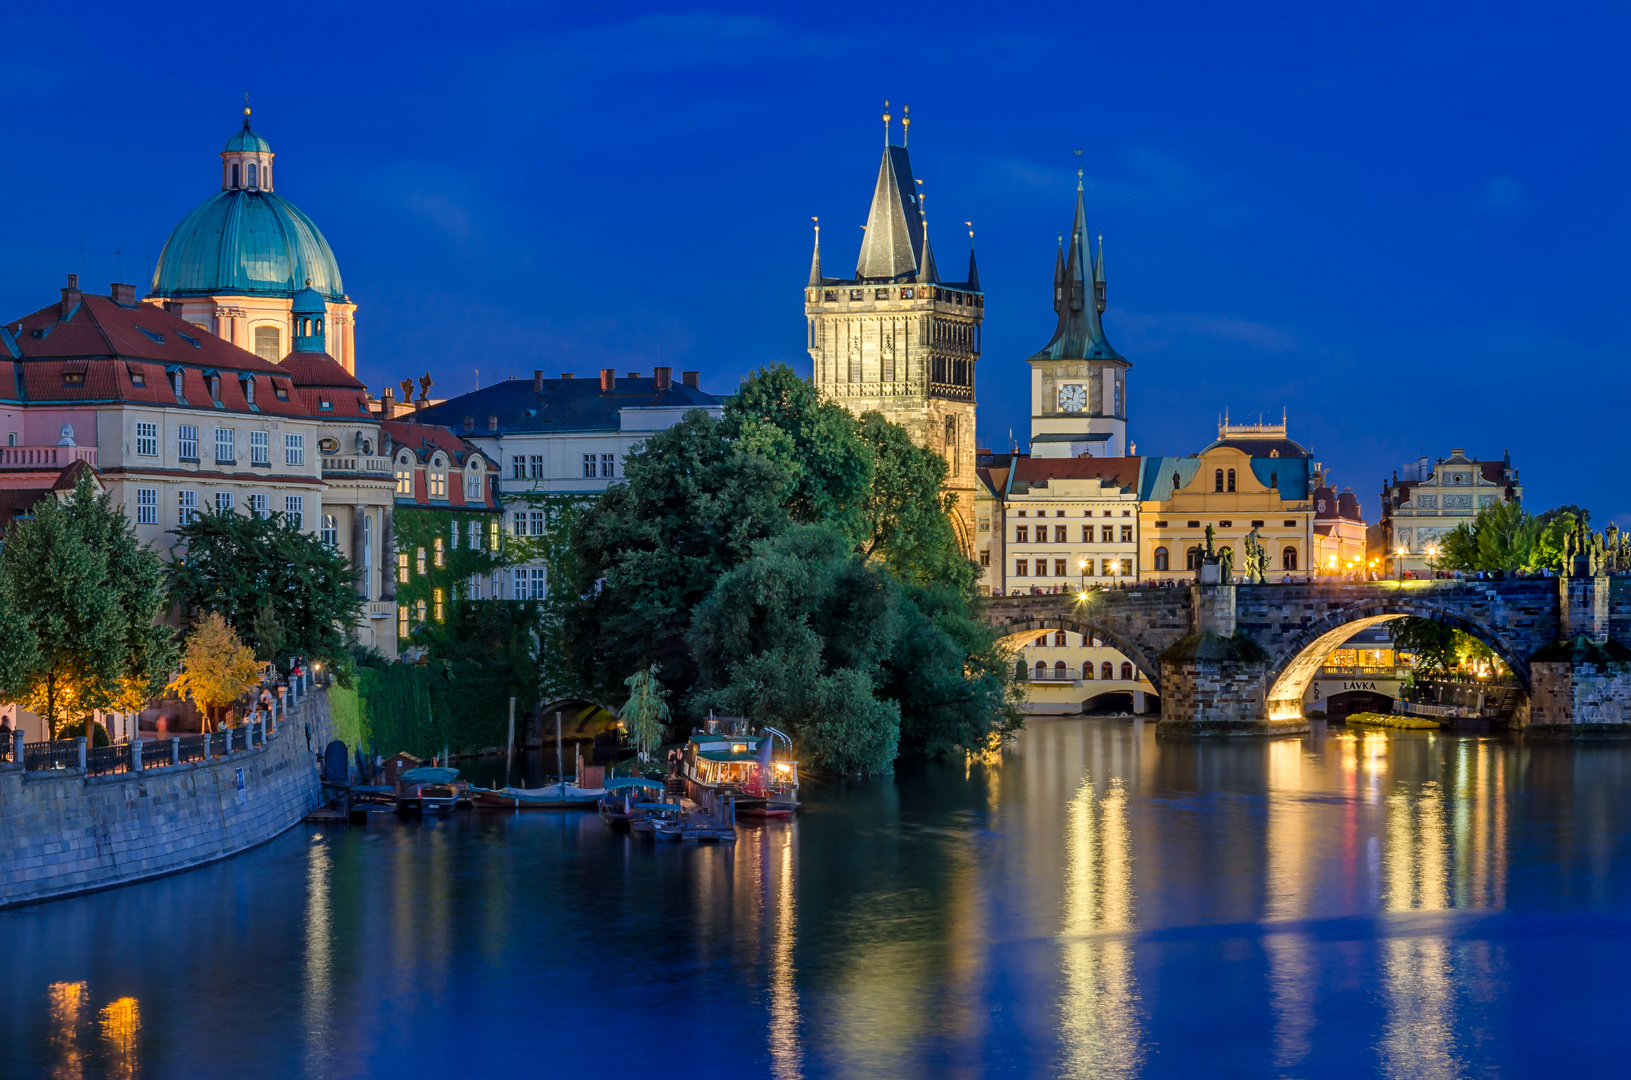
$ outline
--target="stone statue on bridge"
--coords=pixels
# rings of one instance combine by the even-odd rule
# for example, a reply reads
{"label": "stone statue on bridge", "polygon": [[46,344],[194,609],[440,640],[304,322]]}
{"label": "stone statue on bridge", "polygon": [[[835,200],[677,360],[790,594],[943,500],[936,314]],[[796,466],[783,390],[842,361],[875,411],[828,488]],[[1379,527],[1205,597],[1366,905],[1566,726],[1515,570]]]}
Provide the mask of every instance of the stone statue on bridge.
{"label": "stone statue on bridge", "polygon": [[1245,537],[1245,576],[1248,583],[1261,584],[1266,583],[1267,554],[1261,543],[1259,530],[1254,527]]}
{"label": "stone statue on bridge", "polygon": [[1596,576],[1604,572],[1606,553],[1603,535],[1590,530],[1586,522],[1580,521],[1573,530],[1564,536],[1564,575],[1573,577]]}
{"label": "stone statue on bridge", "polygon": [[1214,543],[1214,527],[1209,523],[1205,529],[1205,556],[1210,558],[1215,556]]}
{"label": "stone statue on bridge", "polygon": [[1234,557],[1233,551],[1231,547],[1226,546],[1220,550],[1219,559],[1219,583],[1225,585],[1233,584],[1232,580]]}

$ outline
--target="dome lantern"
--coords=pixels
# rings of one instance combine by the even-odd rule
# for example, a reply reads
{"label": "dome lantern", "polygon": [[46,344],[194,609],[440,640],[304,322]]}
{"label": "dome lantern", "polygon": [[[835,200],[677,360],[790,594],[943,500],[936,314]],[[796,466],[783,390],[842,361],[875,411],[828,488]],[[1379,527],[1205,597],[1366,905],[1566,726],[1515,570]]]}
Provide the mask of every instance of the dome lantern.
{"label": "dome lantern", "polygon": [[327,316],[327,307],[324,296],[311,287],[309,279],[306,286],[292,298],[291,313],[294,329],[293,352],[326,353],[324,324]]}
{"label": "dome lantern", "polygon": [[269,143],[251,128],[247,94],[242,128],[229,139],[221,155],[223,165],[222,190],[272,190],[272,160],[274,156]]}

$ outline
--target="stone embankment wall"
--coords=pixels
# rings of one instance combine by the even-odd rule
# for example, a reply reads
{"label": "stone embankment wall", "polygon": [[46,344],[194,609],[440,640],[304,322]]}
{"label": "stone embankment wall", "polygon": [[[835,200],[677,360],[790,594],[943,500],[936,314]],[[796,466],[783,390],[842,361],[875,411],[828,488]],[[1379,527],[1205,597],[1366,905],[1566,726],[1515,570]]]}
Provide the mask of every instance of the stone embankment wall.
{"label": "stone embankment wall", "polygon": [[[214,862],[270,840],[295,824],[323,801],[314,754],[308,750],[305,727],[310,726],[312,750],[321,750],[331,736],[327,693],[318,689],[306,695],[262,746],[206,761],[87,778],[79,769],[25,772],[21,765],[0,765],[0,909],[124,885]],[[159,756],[162,743],[149,743],[148,755]]]}

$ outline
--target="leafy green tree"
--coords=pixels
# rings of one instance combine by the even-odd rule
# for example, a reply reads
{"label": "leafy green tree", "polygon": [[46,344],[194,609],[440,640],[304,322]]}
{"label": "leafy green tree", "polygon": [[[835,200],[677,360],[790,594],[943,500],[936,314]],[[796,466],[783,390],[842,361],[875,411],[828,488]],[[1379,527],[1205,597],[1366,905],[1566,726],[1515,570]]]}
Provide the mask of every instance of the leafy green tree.
{"label": "leafy green tree", "polygon": [[1518,501],[1498,501],[1480,509],[1473,522],[1461,524],[1440,538],[1440,553],[1434,564],[1443,569],[1467,571],[1513,571],[1530,568],[1542,527],[1540,520],[1526,511]]}
{"label": "leafy green tree", "polygon": [[365,605],[355,586],[356,574],[346,558],[315,535],[297,528],[285,514],[247,515],[225,510],[204,512],[174,530],[179,545],[171,550],[170,583],[171,598],[187,612],[219,611],[229,624],[241,629],[256,656],[280,661],[297,654],[343,667],[348,661],[346,643]]}
{"label": "leafy green tree", "polygon": [[862,555],[881,557],[903,581],[972,590],[978,578],[978,567],[962,553],[949,515],[956,500],[943,488],[948,469],[943,456],[913,443],[907,431],[875,412],[864,414],[858,435],[872,455],[872,482],[863,503],[865,530],[859,547]]}
{"label": "leafy green tree", "polygon": [[629,737],[639,749],[642,760],[648,759],[662,743],[665,728],[669,719],[669,708],[665,700],[669,693],[655,677],[660,666],[654,665],[629,677],[625,682],[629,689],[628,699],[619,715],[626,727]]}
{"label": "leafy green tree", "polygon": [[0,559],[0,590],[13,610],[6,636],[16,638],[3,673],[26,706],[42,716],[54,738],[68,722],[82,721],[87,738],[94,736],[94,710],[129,709],[160,691],[174,665],[176,653],[171,630],[155,622],[163,603],[163,568],[157,556],[140,542],[127,518],[85,473],[66,499],[46,498],[37,505],[34,516],[10,527]]}
{"label": "leafy green tree", "polygon": [[618,702],[624,690],[615,674],[661,664],[671,690],[684,695],[695,683],[697,668],[684,639],[693,609],[707,596],[720,576],[749,557],[756,542],[779,534],[788,524],[786,502],[795,479],[786,466],[734,446],[720,421],[694,410],[674,426],[651,437],[625,459],[625,481],[608,488],[591,507],[577,513],[572,532],[575,581],[551,604],[577,689],[595,701]]}
{"label": "leafy green tree", "polygon": [[1458,662],[1459,647],[1456,629],[1438,622],[1420,617],[1407,617],[1388,622],[1389,631],[1395,650],[1413,655],[1416,673],[1427,676],[1442,674],[1454,669]]}
{"label": "leafy green tree", "polygon": [[1573,533],[1582,521],[1589,523],[1589,513],[1573,507],[1562,507],[1544,512],[1539,518],[1541,525],[1531,556],[1531,566],[1536,569],[1548,569],[1558,573],[1567,573],[1565,546],[1566,537]]}

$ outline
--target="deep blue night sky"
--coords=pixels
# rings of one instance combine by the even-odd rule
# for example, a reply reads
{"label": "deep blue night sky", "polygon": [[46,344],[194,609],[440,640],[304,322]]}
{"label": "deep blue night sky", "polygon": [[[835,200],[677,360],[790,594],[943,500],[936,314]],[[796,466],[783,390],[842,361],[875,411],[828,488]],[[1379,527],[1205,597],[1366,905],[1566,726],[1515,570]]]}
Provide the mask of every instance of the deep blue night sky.
{"label": "deep blue night sky", "polygon": [[0,25],[9,44],[0,82],[8,161],[0,173],[0,315],[9,319],[44,306],[82,259],[87,285],[100,289],[118,273],[141,284],[172,226],[219,185],[219,153],[250,90],[256,126],[278,153],[277,188],[324,229],[358,305],[359,372],[374,390],[429,369],[439,396],[530,370],[646,370],[663,359],[723,393],[756,364],[783,359],[808,372],[801,306],[814,215],[821,216],[828,273],[851,273],[882,144],[881,101],[911,104],[913,154],[941,267],[960,277],[973,219],[988,307],[979,385],[981,444],[999,448],[1028,431],[1028,356],[1051,334],[1050,280],[1056,236],[1070,221],[1076,148],[1082,148],[1091,228],[1106,235],[1110,338],[1132,361],[1130,434],[1142,453],[1189,454],[1208,442],[1225,407],[1238,419],[1280,412],[1374,520],[1381,479],[1402,461],[1461,447],[1486,457],[1510,447],[1533,509],[1568,501],[1631,524],[1631,476],[1618,456],[1627,397],[1627,10],[1625,5],[1371,5],[1340,13],[1305,4],[979,4],[809,6],[465,5],[112,6],[14,6]]}

